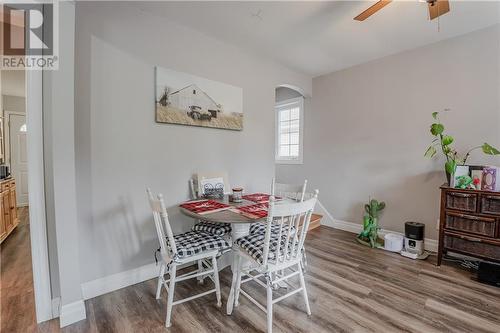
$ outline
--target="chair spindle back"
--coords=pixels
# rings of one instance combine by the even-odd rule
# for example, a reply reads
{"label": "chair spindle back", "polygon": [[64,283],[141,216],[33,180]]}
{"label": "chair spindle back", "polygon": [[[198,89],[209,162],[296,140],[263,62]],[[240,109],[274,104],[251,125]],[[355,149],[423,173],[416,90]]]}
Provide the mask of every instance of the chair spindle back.
{"label": "chair spindle back", "polygon": [[303,184],[293,184],[277,183],[273,177],[271,187],[271,195],[276,197],[277,196],[292,199],[298,201],[304,201],[304,197],[306,192],[307,180],[305,180]]}
{"label": "chair spindle back", "polygon": [[[315,190],[312,198],[302,202],[296,202],[292,203],[286,202],[276,202],[273,196],[270,199],[264,243],[264,253],[263,264],[265,267],[270,257],[273,263],[280,264],[284,264],[290,261],[302,258],[302,252],[310,221],[317,199],[319,191]],[[272,236],[271,227],[273,223],[279,225],[279,231],[276,236]]]}
{"label": "chair spindle back", "polygon": [[[167,259],[171,259],[171,256],[177,252],[172,230],[170,225],[164,199],[162,194],[158,194],[155,199],[149,187],[146,191],[152,211],[156,229],[158,238],[160,245],[160,251],[163,257]],[[166,240],[168,239],[168,245]]]}

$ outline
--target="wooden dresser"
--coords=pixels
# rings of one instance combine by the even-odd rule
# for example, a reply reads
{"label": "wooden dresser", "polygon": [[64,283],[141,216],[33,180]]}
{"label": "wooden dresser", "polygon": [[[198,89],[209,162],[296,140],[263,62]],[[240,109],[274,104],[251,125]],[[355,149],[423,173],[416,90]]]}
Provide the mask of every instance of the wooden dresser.
{"label": "wooden dresser", "polygon": [[439,244],[437,265],[441,265],[442,255],[448,251],[462,254],[482,259],[493,261],[500,261],[500,192],[494,192],[474,190],[463,190],[451,188],[446,185],[441,187],[441,206],[439,236]]}
{"label": "wooden dresser", "polygon": [[0,181],[0,243],[3,242],[19,223],[19,219],[17,213],[16,190],[15,180],[12,178],[8,178]]}

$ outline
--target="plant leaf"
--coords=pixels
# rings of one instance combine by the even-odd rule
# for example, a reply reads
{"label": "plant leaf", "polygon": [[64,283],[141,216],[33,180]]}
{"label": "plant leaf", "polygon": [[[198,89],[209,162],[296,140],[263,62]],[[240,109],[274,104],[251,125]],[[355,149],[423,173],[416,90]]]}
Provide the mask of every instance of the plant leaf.
{"label": "plant leaf", "polygon": [[486,154],[491,155],[499,155],[500,153],[500,151],[497,149],[493,147],[487,143],[484,143],[481,147],[483,152]]}
{"label": "plant leaf", "polygon": [[448,174],[453,175],[455,173],[456,167],[457,165],[455,160],[450,160],[445,163],[445,169]]}
{"label": "plant leaf", "polygon": [[439,112],[433,112],[432,115],[433,118],[436,119],[437,119],[437,114],[438,116]]}
{"label": "plant leaf", "polygon": [[443,133],[444,129],[444,127],[443,125],[438,123],[435,123],[431,125],[431,129],[430,130],[431,134],[435,136]]}
{"label": "plant leaf", "polygon": [[444,135],[442,139],[442,143],[444,146],[451,145],[449,144],[453,143],[454,139],[453,137],[448,135]]}
{"label": "plant leaf", "polygon": [[430,146],[425,153],[424,156],[425,157],[431,158],[435,156],[437,152],[435,147],[434,146]]}

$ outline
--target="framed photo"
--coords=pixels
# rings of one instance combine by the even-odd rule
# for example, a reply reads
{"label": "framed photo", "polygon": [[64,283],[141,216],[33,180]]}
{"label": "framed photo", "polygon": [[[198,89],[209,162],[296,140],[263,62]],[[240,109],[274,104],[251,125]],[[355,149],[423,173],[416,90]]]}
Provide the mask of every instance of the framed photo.
{"label": "framed photo", "polygon": [[474,186],[479,190],[481,189],[482,175],[484,166],[469,166],[469,174],[473,181]]}
{"label": "framed photo", "polygon": [[243,130],[243,97],[242,89],[228,84],[207,79],[197,76],[160,67],[155,67],[155,104],[156,122],[174,124],[217,128],[231,130]]}

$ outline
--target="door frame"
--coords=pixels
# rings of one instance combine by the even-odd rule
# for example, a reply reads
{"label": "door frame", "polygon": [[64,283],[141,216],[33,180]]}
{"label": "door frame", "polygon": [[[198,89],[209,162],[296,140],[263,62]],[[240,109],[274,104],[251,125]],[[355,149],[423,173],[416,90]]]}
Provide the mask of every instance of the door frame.
{"label": "door frame", "polygon": [[36,70],[26,70],[26,113],[27,135],[28,181],[28,194],[31,248],[33,275],[36,317],[38,323],[49,320],[57,316],[52,310],[52,295],[50,279],[49,256],[48,252],[45,191],[43,136],[43,72]]}

